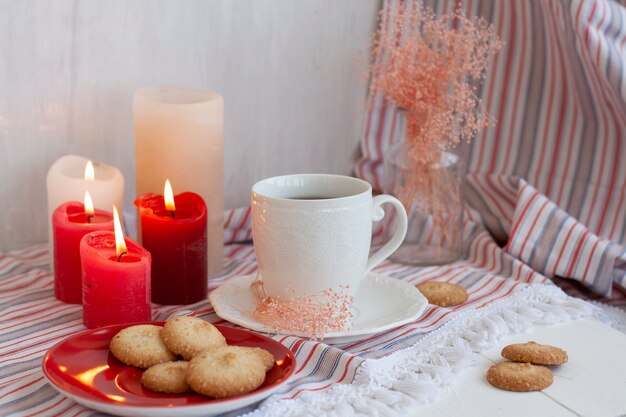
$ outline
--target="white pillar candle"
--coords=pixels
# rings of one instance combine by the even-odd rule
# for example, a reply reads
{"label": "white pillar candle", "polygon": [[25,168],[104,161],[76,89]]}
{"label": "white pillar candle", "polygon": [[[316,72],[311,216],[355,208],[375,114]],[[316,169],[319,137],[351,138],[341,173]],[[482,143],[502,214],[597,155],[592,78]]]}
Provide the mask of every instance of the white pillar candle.
{"label": "white pillar candle", "polygon": [[71,201],[83,202],[85,191],[89,191],[95,208],[111,212],[113,205],[123,208],[124,180],[122,173],[115,167],[92,160],[94,179],[86,178],[86,167],[89,159],[81,156],[73,155],[67,155],[58,159],[50,168],[47,175],[48,213],[48,235],[50,259],[50,268],[54,270],[54,260],[52,232],[52,215],[55,209],[62,204]]}
{"label": "white pillar candle", "polygon": [[137,196],[148,192],[162,194],[165,179],[169,178],[177,193],[189,191],[199,194],[205,201],[208,213],[207,229],[208,247],[208,276],[214,276],[223,268],[223,98],[217,93],[206,91],[174,87],[146,87],[137,91],[134,97]]}

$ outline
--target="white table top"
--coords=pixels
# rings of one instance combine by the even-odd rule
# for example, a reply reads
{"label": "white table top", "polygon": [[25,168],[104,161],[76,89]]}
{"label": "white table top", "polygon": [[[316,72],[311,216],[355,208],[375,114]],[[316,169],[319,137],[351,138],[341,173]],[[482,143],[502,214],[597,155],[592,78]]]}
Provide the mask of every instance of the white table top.
{"label": "white table top", "polygon": [[[626,335],[596,320],[586,319],[560,325],[536,327],[528,333],[504,338],[497,347],[484,352],[478,365],[462,372],[456,384],[447,390],[440,399],[433,404],[420,407],[407,416],[414,417],[448,417],[453,416],[474,417],[517,417],[542,416],[559,417],[563,416],[606,417],[626,416]],[[526,342],[531,340],[560,347],[568,351],[569,363],[553,368],[555,378],[551,386],[541,392],[517,393],[496,389],[487,383],[485,375],[490,365],[504,360],[500,355],[501,348],[508,344]]]}

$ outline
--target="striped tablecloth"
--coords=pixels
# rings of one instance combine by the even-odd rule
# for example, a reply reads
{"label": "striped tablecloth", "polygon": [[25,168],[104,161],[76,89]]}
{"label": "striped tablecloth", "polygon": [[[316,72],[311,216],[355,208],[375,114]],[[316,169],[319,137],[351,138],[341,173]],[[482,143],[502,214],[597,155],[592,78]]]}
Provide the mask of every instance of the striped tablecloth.
{"label": "striped tablecloth", "polygon": [[[450,308],[429,307],[421,318],[411,323],[349,343],[334,345],[287,336],[273,336],[296,354],[298,367],[295,377],[284,389],[265,401],[258,413],[264,415],[303,415],[307,411],[314,415],[345,415],[407,409],[417,402],[435,399],[441,387],[454,381],[454,373],[471,364],[471,353],[491,346],[499,336],[518,331],[535,323],[551,323],[595,314],[591,305],[577,299],[567,297],[543,275],[498,246],[480,223],[468,218],[465,228],[468,252],[465,260],[443,267],[418,268],[386,262],[375,271],[415,284],[430,280],[454,282],[464,286],[471,296],[465,304]],[[53,294],[53,276],[48,270],[47,245],[41,244],[24,250],[9,252],[0,256],[0,415],[33,416],[87,416],[95,413],[58,394],[44,379],[40,366],[43,355],[55,343],[83,329],[81,307],[56,301]],[[257,269],[251,244],[232,244],[225,247],[225,272],[211,282],[211,290],[232,277],[253,273]],[[216,316],[208,301],[186,306],[154,306],[153,320],[164,320],[175,314],[191,314],[215,323],[226,324]],[[589,276],[597,277],[600,269],[594,263],[584,268]],[[412,361],[417,363],[412,369],[403,368]],[[436,343],[432,341],[434,336],[446,339]]]}
{"label": "striped tablecloth", "polygon": [[[386,262],[375,271],[415,284],[433,279],[461,284],[470,292],[468,303],[452,308],[429,307],[423,316],[412,323],[350,343],[333,345],[286,336],[273,336],[295,352],[299,365],[294,379],[286,387],[252,411],[259,415],[393,415],[419,402],[435,399],[443,386],[452,382],[455,374],[472,363],[472,353],[491,347],[499,336],[517,332],[532,324],[557,322],[590,315],[609,320],[618,313],[565,295],[552,281],[579,297],[594,298],[622,307],[626,305],[626,163],[626,105],[624,89],[626,30],[626,11],[620,2],[607,0],[480,0],[424,1],[440,14],[456,6],[469,16],[481,15],[493,24],[504,42],[504,48],[491,62],[480,95],[486,110],[498,119],[497,127],[483,130],[466,150],[469,168],[464,233],[467,244],[465,259],[450,265],[422,269]],[[47,245],[41,245],[0,255],[0,415],[83,416],[95,414],[56,393],[44,380],[39,365],[46,350],[61,339],[83,330],[80,307],[54,300],[52,276],[48,270]],[[396,112],[382,97],[370,96],[371,110],[367,115],[362,143],[362,155],[355,172],[380,190],[383,155],[395,136]],[[211,290],[234,276],[255,272],[254,249],[247,241],[251,240],[249,207],[225,213],[225,268],[223,274],[211,282]],[[207,301],[188,306],[155,306],[153,320],[163,320],[176,313],[191,314],[221,324]],[[386,14],[406,5],[409,1],[386,0],[383,6]]]}

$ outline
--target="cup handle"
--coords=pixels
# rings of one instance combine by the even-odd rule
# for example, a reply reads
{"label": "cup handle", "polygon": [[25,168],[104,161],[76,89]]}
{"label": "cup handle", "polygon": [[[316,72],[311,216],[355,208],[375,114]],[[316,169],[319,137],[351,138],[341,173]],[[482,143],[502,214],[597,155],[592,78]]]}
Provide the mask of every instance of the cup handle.
{"label": "cup handle", "polygon": [[397,212],[398,218],[398,222],[393,235],[389,241],[369,258],[366,267],[366,273],[370,271],[387,258],[400,246],[406,236],[407,228],[407,216],[406,211],[402,203],[393,196],[382,194],[373,198],[372,216],[373,221],[377,222],[383,219],[385,215],[382,205],[386,203],[391,203]]}

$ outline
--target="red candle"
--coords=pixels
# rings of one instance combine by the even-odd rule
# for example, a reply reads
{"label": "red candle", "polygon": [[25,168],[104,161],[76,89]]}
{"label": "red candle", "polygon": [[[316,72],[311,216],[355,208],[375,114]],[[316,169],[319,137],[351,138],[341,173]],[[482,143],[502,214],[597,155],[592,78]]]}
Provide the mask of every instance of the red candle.
{"label": "red candle", "polygon": [[[83,322],[86,327],[92,328],[115,324],[149,321],[151,319],[150,286],[151,254],[134,241],[124,238],[119,225],[119,220],[115,219],[116,233],[106,231],[94,232],[84,236],[80,244],[80,253],[82,265],[83,303]],[[118,214],[114,208],[114,217]]]}
{"label": "red candle", "polygon": [[[199,195],[189,192],[179,194],[174,197],[170,187],[166,192],[166,197],[154,194],[145,194],[135,199],[135,204],[138,208],[141,221],[141,243],[151,253],[153,262],[152,283],[152,301],[161,304],[189,304],[205,299],[207,295],[208,264],[207,257],[207,212],[205,203]],[[169,207],[165,207],[168,199]]]}
{"label": "red candle", "polygon": [[52,219],[54,254],[54,270],[55,274],[54,285],[56,298],[63,302],[80,304],[82,297],[82,275],[80,257],[80,242],[83,236],[91,232],[102,230],[113,230],[113,218],[111,213],[106,211],[93,209],[93,203],[90,208],[91,199],[86,192],[86,204],[75,202],[68,202],[57,207],[53,213]]}

